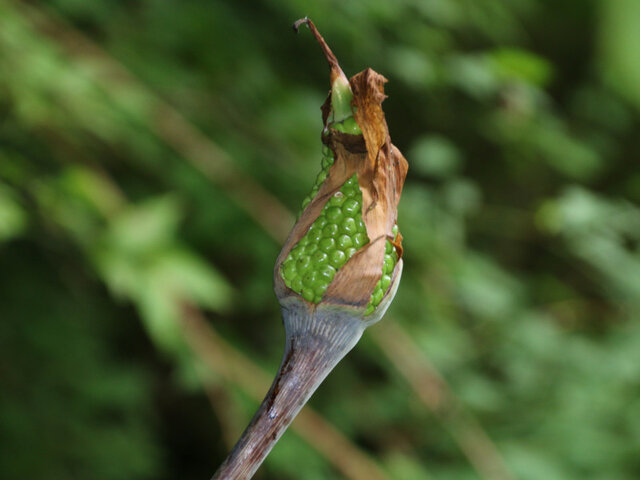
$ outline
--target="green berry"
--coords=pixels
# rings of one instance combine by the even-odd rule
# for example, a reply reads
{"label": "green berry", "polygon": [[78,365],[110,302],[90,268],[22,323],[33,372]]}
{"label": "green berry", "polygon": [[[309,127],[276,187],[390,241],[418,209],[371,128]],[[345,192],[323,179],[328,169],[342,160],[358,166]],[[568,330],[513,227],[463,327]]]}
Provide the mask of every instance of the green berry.
{"label": "green berry", "polygon": [[358,232],[353,237],[353,241],[355,245],[358,249],[365,245],[367,242],[368,244],[368,239],[366,233]]}
{"label": "green berry", "polygon": [[338,237],[337,242],[337,247],[342,250],[345,250],[353,246],[353,240],[348,235],[344,234]]}
{"label": "green berry", "polygon": [[310,302],[314,301],[315,297],[314,292],[315,291],[311,288],[304,287],[302,291],[302,295],[304,299]]}
{"label": "green berry", "polygon": [[319,247],[323,252],[330,253],[335,249],[336,241],[332,238],[322,238],[319,243]]}
{"label": "green berry", "polygon": [[385,254],[384,258],[383,267],[383,272],[387,274],[390,274],[393,270],[395,266],[395,262],[394,258],[390,255]]}
{"label": "green berry", "polygon": [[318,244],[314,243],[309,243],[305,245],[303,249],[303,253],[306,255],[311,255],[315,253],[318,248]]}
{"label": "green berry", "polygon": [[314,265],[314,268],[320,267],[326,265],[329,261],[329,255],[327,255],[327,253],[317,250],[312,257],[312,261]]}
{"label": "green berry", "polygon": [[389,241],[387,241],[385,247],[385,254],[389,254],[389,255],[395,250],[393,244]]}
{"label": "green berry", "polygon": [[328,283],[327,284],[331,282],[333,279],[336,273],[336,269],[329,265],[327,265],[322,267],[319,271],[319,278],[324,280]]}
{"label": "green berry", "polygon": [[355,216],[360,210],[360,202],[353,198],[347,198],[344,202],[342,206],[342,210],[345,215],[350,216]]}
{"label": "green berry", "polygon": [[358,135],[362,134],[362,132],[360,128],[356,122],[353,116],[346,118],[342,123],[344,129],[344,133],[346,133],[354,135]]}
{"label": "green berry", "polygon": [[304,287],[314,287],[317,282],[318,278],[318,274],[315,270],[311,269],[304,274],[304,275],[302,279]]}
{"label": "green berry", "polygon": [[303,251],[303,246],[301,245],[297,245],[290,253],[290,257],[294,259],[297,259],[302,255]]}
{"label": "green berry", "polygon": [[294,259],[293,258],[289,258],[288,260],[283,263],[283,268],[282,266],[284,276],[287,277],[292,277],[296,272],[296,263]]}
{"label": "green berry", "polygon": [[309,243],[317,243],[322,237],[322,229],[320,228],[312,228],[308,233],[307,235],[309,240]]}
{"label": "green berry", "polygon": [[332,206],[339,207],[345,202],[346,198],[344,194],[340,191],[338,191],[331,197],[328,203]]}
{"label": "green berry", "polygon": [[311,260],[309,256],[308,255],[304,255],[300,257],[299,257],[296,262],[296,272],[299,274],[306,272],[311,266]]}
{"label": "green berry", "polygon": [[320,185],[321,184],[325,181],[328,176],[328,174],[326,171],[322,170],[318,175],[316,178],[316,185]]}
{"label": "green berry", "polygon": [[346,261],[346,257],[345,253],[341,250],[334,250],[331,254],[329,258],[329,263],[337,269],[341,267],[345,262]]}
{"label": "green berry", "polygon": [[319,284],[314,288],[314,292],[317,296],[322,297],[326,291],[328,287],[328,284]]}
{"label": "green berry", "polygon": [[302,277],[298,276],[294,277],[289,287],[290,288],[295,291],[299,293],[302,291],[303,286]]}
{"label": "green berry", "polygon": [[322,231],[323,237],[329,237],[333,238],[337,235],[339,230],[338,226],[334,223],[328,223],[323,229]]}
{"label": "green berry", "polygon": [[373,305],[378,306],[381,301],[383,297],[384,293],[381,287],[377,286],[372,295],[370,301]]}
{"label": "green berry", "polygon": [[330,127],[341,132],[346,133],[352,135],[359,135],[363,133],[355,120],[353,116],[349,116],[340,122],[333,123]]}
{"label": "green berry", "polygon": [[322,229],[328,222],[326,218],[322,213],[316,220],[313,224],[313,227],[317,227],[318,229]]}
{"label": "green berry", "polygon": [[326,214],[327,220],[328,220],[333,223],[337,223],[342,219],[343,213],[342,215],[342,210],[338,207],[329,207],[326,211],[325,216]]}
{"label": "green berry", "polygon": [[[371,314],[383,299],[391,284],[392,278],[391,276],[398,261],[398,256],[394,246],[388,239],[385,245],[385,252],[382,269],[383,273],[371,296],[370,301],[365,312],[366,315]],[[392,232],[395,238],[398,234],[398,229],[397,225],[393,225]]]}
{"label": "green berry", "polygon": [[350,236],[351,236],[355,235],[357,231],[357,227],[356,222],[352,217],[345,217],[340,224],[340,230],[346,234]]}

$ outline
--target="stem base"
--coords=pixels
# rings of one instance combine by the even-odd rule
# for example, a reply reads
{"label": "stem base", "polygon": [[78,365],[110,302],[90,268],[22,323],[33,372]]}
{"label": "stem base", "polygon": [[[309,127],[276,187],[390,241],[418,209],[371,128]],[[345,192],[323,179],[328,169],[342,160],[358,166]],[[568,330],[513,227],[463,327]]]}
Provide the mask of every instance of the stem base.
{"label": "stem base", "polygon": [[255,415],[231,453],[211,479],[220,480],[250,479],[278,440],[313,393],[340,360],[353,348],[360,338],[366,325],[360,318],[355,318],[347,312],[337,309],[318,309],[310,310],[305,302],[294,298],[282,305],[283,318],[286,334],[286,345],[282,362],[273,384]]}

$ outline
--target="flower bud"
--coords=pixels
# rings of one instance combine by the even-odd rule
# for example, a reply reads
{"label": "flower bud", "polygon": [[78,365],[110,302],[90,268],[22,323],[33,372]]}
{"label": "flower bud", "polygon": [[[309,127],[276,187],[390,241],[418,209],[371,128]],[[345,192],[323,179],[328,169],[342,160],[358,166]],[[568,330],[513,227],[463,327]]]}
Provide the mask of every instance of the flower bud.
{"label": "flower bud", "polygon": [[396,290],[402,270],[402,238],[397,229],[397,208],[408,167],[405,158],[391,142],[382,107],[385,78],[369,68],[347,80],[335,57],[313,25],[309,20],[308,25],[320,44],[331,67],[331,90],[322,110],[324,128],[322,133],[323,151],[322,170],[310,194],[303,203],[303,209],[276,262],[274,276],[276,293],[283,307],[292,303],[304,303],[311,312],[317,309],[345,309],[368,322],[378,320],[387,308]]}

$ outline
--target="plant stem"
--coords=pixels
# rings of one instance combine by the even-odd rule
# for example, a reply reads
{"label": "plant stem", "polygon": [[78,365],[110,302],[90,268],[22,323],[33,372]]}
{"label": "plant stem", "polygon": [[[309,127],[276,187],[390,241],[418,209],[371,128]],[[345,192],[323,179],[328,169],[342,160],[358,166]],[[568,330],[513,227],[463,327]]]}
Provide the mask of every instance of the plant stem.
{"label": "plant stem", "polygon": [[351,102],[353,95],[351,88],[347,79],[343,77],[337,77],[332,85],[331,94],[331,100],[333,115],[333,122],[340,122],[353,115],[351,106]]}
{"label": "plant stem", "polygon": [[264,400],[238,442],[211,480],[246,480],[250,479],[278,440],[313,393],[335,366],[355,345],[361,336],[366,325],[358,318],[354,318],[339,310],[319,309],[310,312],[302,302],[283,306],[283,316],[286,334],[286,342],[285,351],[281,365],[274,381]]}

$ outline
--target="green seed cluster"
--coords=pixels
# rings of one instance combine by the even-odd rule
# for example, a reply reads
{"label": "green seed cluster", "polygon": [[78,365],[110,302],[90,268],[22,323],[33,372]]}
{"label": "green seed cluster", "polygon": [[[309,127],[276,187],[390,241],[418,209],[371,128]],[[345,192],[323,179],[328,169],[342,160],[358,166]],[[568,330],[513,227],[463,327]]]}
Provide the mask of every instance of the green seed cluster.
{"label": "green seed cluster", "polygon": [[331,128],[333,128],[343,133],[354,135],[359,135],[363,133],[360,128],[356,122],[353,116],[345,118],[342,122],[335,122],[331,124]]}
{"label": "green seed cluster", "polygon": [[[395,248],[391,241],[387,240],[385,246],[385,252],[382,269],[382,275],[375,288],[365,311],[365,315],[369,315],[374,312],[384,297],[391,283],[393,272],[398,261],[398,256]],[[398,230],[397,224],[393,226],[392,232],[395,238],[397,238]]]}
{"label": "green seed cluster", "polygon": [[309,302],[318,303],[337,272],[358,250],[369,242],[361,212],[362,196],[355,173],[326,203],[321,213],[304,236],[291,251],[281,267],[281,275],[286,285],[294,291],[300,294]]}
{"label": "green seed cluster", "polygon": [[[362,204],[362,192],[360,191],[356,173],[326,203],[321,213],[304,236],[291,251],[281,267],[280,273],[287,286],[310,302],[319,303],[338,270],[361,248],[369,242],[361,212]],[[397,253],[392,243],[387,240],[382,268],[382,275],[373,292],[364,315],[372,314],[381,302],[391,283],[391,276],[398,261]],[[316,195],[329,174],[329,169],[334,163],[334,155],[331,149],[324,145],[321,169],[309,194],[302,203],[302,211],[306,208]],[[362,133],[354,118],[350,116],[339,122],[334,122],[330,127],[344,133],[358,135]],[[397,237],[397,224],[393,229],[393,234]]]}
{"label": "green seed cluster", "polygon": [[328,147],[324,146],[322,150],[323,155],[321,163],[321,170],[316,178],[315,183],[311,191],[307,197],[303,201],[301,210],[304,210],[315,196],[318,193],[319,189],[324,182],[328,176],[330,167],[334,164],[334,155],[332,150]]}

